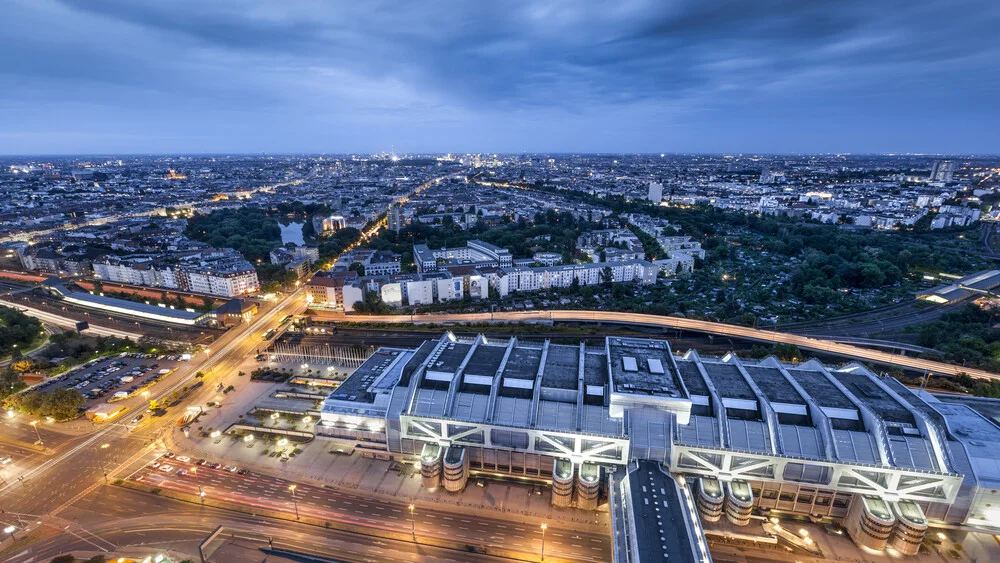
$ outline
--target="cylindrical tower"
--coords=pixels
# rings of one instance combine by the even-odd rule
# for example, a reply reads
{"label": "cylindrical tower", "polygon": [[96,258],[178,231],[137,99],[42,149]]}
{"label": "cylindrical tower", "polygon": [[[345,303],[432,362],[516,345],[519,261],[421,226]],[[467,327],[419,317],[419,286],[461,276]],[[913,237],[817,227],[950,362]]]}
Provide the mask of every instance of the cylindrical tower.
{"label": "cylindrical tower", "polygon": [[916,555],[927,531],[927,520],[920,506],[910,500],[903,500],[891,504],[897,521],[889,544],[903,555]]}
{"label": "cylindrical tower", "polygon": [[420,465],[422,481],[422,487],[430,489],[435,489],[440,485],[442,470],[442,455],[441,448],[438,444],[430,443],[424,443],[420,457]]}
{"label": "cylindrical tower", "polygon": [[556,506],[566,507],[572,504],[574,488],[574,465],[569,459],[556,459],[553,463],[553,479],[551,503]]}
{"label": "cylindrical tower", "polygon": [[725,495],[721,484],[717,479],[709,477],[701,477],[698,481],[697,507],[702,519],[708,522],[717,522],[722,518]]}
{"label": "cylindrical tower", "polygon": [[577,507],[582,509],[591,510],[596,510],[598,505],[601,475],[601,471],[598,465],[591,463],[583,463],[580,467],[579,473],[577,479]]}
{"label": "cylindrical tower", "polygon": [[884,550],[888,544],[896,520],[886,502],[876,495],[855,495],[844,521],[844,527],[856,544],[878,551]]}
{"label": "cylindrical tower", "polygon": [[464,490],[467,483],[469,474],[469,460],[465,447],[452,445],[447,448],[444,458],[443,468],[444,482],[445,489],[450,492],[459,492]]}
{"label": "cylindrical tower", "polygon": [[749,524],[753,506],[753,494],[750,486],[746,481],[736,480],[727,484],[727,492],[725,506],[725,512],[728,520],[735,525],[740,526],[745,526]]}

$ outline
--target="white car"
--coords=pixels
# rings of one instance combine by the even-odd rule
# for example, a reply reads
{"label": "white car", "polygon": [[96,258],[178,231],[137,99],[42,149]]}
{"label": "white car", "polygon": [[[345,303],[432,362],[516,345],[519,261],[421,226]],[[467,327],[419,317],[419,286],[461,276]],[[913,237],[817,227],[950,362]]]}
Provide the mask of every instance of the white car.
{"label": "white car", "polygon": [[3,457],[0,457],[0,465],[5,465],[9,464],[13,461],[11,457],[7,456]]}
{"label": "white car", "polygon": [[186,456],[177,456],[175,459],[180,462],[185,463],[187,463],[191,461],[190,457]]}
{"label": "white car", "polygon": [[161,465],[158,469],[163,472],[168,473],[172,472],[174,468],[172,466],[168,465]]}

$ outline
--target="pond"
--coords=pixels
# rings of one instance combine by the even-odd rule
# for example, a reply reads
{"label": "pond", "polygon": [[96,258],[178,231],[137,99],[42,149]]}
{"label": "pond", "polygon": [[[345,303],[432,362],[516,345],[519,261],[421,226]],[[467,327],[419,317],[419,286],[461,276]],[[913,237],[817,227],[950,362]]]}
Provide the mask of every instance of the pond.
{"label": "pond", "polygon": [[290,222],[287,224],[278,223],[281,230],[281,235],[282,245],[290,242],[300,246],[304,244],[303,234],[302,230],[304,223],[302,222]]}

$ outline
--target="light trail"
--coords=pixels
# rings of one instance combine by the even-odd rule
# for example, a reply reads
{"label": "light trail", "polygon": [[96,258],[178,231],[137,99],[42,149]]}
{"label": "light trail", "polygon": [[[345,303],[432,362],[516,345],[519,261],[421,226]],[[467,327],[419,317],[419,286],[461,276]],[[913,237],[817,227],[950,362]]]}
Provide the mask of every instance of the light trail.
{"label": "light trail", "polygon": [[1000,375],[988,371],[869,349],[858,346],[799,335],[714,322],[677,317],[607,311],[567,310],[513,312],[401,315],[331,315],[320,310],[312,310],[314,317],[318,320],[335,320],[360,323],[419,324],[476,323],[486,322],[511,323],[581,322],[620,324],[676,329],[764,342],[790,344],[808,350],[833,354],[857,360],[897,366],[933,374],[953,376],[963,374],[978,378],[991,379],[1000,379]]}

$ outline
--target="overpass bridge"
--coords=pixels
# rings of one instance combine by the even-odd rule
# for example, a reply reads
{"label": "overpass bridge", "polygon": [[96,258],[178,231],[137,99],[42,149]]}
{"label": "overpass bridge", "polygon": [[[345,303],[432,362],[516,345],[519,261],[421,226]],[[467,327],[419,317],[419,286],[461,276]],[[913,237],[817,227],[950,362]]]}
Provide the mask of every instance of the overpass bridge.
{"label": "overpass bridge", "polygon": [[780,343],[794,345],[801,349],[837,355],[856,360],[901,367],[930,374],[953,376],[963,373],[973,377],[992,379],[1000,379],[1000,375],[988,371],[949,364],[943,362],[912,357],[846,343],[800,335],[679,317],[608,311],[566,310],[479,313],[449,313],[406,315],[349,315],[315,310],[311,312],[317,320],[326,320],[365,323],[408,324],[533,323],[580,322],[650,327],[698,332],[720,336],[734,337],[751,341],[775,344]]}

